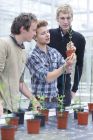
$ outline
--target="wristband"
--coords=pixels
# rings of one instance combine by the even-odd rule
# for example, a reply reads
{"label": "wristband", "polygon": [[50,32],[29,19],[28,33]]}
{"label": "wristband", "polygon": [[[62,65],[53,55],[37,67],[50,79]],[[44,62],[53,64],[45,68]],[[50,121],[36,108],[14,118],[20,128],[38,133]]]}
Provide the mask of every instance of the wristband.
{"label": "wristband", "polygon": [[61,72],[64,73],[66,72],[66,63],[64,63],[61,68]]}

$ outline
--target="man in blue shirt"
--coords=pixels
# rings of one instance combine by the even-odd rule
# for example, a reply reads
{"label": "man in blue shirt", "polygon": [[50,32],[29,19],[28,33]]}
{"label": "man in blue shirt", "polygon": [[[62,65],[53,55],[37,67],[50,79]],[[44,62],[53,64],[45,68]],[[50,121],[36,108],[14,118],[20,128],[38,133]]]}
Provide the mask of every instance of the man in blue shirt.
{"label": "man in blue shirt", "polygon": [[45,95],[48,100],[46,101],[45,106],[48,108],[55,108],[57,104],[56,105],[57,99],[56,101],[58,92],[57,85],[57,78],[62,74],[65,72],[69,73],[71,69],[73,62],[75,58],[75,53],[74,53],[65,61],[61,55],[56,49],[52,48],[51,48],[47,45],[50,41],[50,35],[49,31],[47,27],[48,23],[45,21],[39,21],[37,25],[36,36],[36,41],[37,43],[35,48],[32,53],[32,54],[28,59],[27,64],[26,64],[30,72],[31,76],[32,93],[37,97],[39,95]]}

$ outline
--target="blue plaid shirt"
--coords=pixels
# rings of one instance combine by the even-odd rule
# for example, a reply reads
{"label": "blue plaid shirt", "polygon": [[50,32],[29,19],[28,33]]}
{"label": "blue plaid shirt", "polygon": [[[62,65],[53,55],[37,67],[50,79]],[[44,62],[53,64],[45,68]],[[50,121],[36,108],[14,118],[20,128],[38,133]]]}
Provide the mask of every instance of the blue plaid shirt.
{"label": "blue plaid shirt", "polygon": [[65,61],[59,52],[55,49],[48,46],[47,47],[47,53],[43,52],[45,51],[40,50],[38,46],[36,44],[36,46],[31,55],[28,59],[27,62],[26,66],[27,66],[31,75],[32,92],[33,94],[37,96],[38,95],[44,94],[45,96],[50,98],[55,97],[56,97],[58,92],[57,85],[57,79],[49,83],[46,81],[46,77],[48,73],[48,72],[52,72],[53,70],[58,68],[63,65]]}

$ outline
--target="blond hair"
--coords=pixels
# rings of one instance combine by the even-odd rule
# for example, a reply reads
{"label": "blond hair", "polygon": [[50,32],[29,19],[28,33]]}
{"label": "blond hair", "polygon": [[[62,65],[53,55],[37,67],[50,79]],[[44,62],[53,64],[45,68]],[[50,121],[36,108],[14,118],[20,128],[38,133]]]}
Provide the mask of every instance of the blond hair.
{"label": "blond hair", "polygon": [[62,5],[57,8],[56,15],[56,19],[58,19],[60,13],[62,12],[64,14],[71,14],[72,18],[73,16],[73,12],[72,8],[69,4],[65,4],[63,5]]}

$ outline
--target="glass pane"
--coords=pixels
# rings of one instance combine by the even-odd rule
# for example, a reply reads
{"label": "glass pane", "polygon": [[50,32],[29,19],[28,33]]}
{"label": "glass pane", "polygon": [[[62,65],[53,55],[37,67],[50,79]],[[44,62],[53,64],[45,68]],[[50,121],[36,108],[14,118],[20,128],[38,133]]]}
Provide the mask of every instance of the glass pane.
{"label": "glass pane", "polygon": [[72,25],[74,29],[79,30],[86,30],[87,28],[87,15],[85,14],[76,14],[78,15],[74,15],[73,20],[73,21]]}
{"label": "glass pane", "polygon": [[89,8],[92,12],[93,10],[93,0],[89,0]]}
{"label": "glass pane", "polygon": [[87,0],[70,0],[69,4],[70,2],[70,5],[74,6],[73,7],[75,12],[77,12],[86,11],[87,7]]}
{"label": "glass pane", "polygon": [[92,12],[89,16],[89,29],[92,30],[93,30],[93,14]]}

